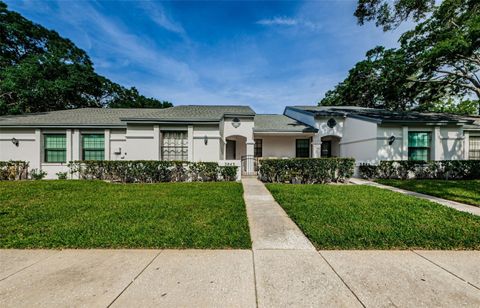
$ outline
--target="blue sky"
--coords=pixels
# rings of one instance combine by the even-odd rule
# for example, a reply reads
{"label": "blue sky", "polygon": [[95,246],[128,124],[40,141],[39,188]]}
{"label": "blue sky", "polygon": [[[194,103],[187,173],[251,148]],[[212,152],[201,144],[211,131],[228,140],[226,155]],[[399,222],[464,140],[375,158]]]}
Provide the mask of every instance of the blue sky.
{"label": "blue sky", "polygon": [[357,2],[348,0],[303,2],[299,1],[264,2],[246,1],[193,1],[172,1],[166,2],[138,1],[6,1],[9,8],[46,27],[55,30],[87,52],[93,61],[97,72],[125,86],[135,86],[145,95],[171,101],[176,105],[187,104],[249,104],[259,113],[280,113],[286,105],[304,105],[315,104],[323,97],[324,93],[346,77],[347,72],[355,63],[363,58],[366,51],[377,45],[394,47],[402,30],[385,33],[371,25],[358,26],[353,14]]}

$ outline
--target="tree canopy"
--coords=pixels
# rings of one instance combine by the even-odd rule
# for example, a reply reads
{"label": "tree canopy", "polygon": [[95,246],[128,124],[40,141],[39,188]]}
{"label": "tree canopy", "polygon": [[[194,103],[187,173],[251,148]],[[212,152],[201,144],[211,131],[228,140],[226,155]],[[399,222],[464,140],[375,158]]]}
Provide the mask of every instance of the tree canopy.
{"label": "tree canopy", "polygon": [[92,62],[86,52],[79,48],[71,41],[62,37],[56,32],[34,23],[15,12],[9,11],[6,4],[0,0],[0,115],[27,113],[86,107],[161,108],[173,106],[168,102],[163,102],[153,98],[148,98],[142,95],[134,88],[128,89],[111,81],[95,72]]}
{"label": "tree canopy", "polygon": [[336,86],[334,90],[328,91],[321,103],[323,105],[355,105],[372,108],[377,108],[397,110],[405,110],[411,107],[414,93],[411,88],[415,85],[411,82],[404,82],[405,79],[412,74],[404,52],[386,48],[379,46],[367,52],[366,59],[357,63],[349,72],[347,78]]}
{"label": "tree canopy", "polygon": [[433,10],[435,4],[435,0],[397,0],[393,1],[387,0],[358,0],[358,4],[354,15],[357,19],[358,23],[362,25],[366,22],[375,21],[376,26],[382,27],[384,31],[387,31],[397,27],[401,23],[409,19],[417,22],[426,17],[427,14]]}
{"label": "tree canopy", "polygon": [[[406,110],[415,109],[424,111],[433,110],[447,110],[460,113],[474,113],[480,110],[480,2],[476,0],[444,0],[438,7],[428,1],[412,1],[402,0],[396,1],[394,7],[379,1],[369,1],[359,0],[359,7],[355,13],[360,23],[375,19],[378,25],[389,28],[405,20],[410,16],[417,20],[425,18],[411,30],[404,33],[400,39],[400,47],[396,49],[388,49],[377,47],[367,52],[366,59],[356,64],[350,71],[346,79],[325,95],[319,104],[326,105],[354,105],[395,110]],[[431,12],[425,19],[426,12]]]}

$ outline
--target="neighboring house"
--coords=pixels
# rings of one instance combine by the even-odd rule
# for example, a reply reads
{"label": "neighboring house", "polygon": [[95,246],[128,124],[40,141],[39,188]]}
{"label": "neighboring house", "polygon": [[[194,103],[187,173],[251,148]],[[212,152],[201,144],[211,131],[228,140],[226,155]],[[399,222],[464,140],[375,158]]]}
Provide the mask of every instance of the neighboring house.
{"label": "neighboring house", "polygon": [[165,109],[98,109],[90,108],[0,117],[0,161],[11,160],[24,160],[30,162],[30,168],[39,168],[48,172],[48,177],[54,178],[57,172],[68,170],[67,163],[73,160],[163,160],[212,161],[240,166],[244,174],[254,172],[257,158],[318,157],[354,157],[358,162],[377,162],[381,160],[407,160],[480,159],[480,118],[471,117],[465,118],[443,114],[399,113],[382,110],[354,107],[327,107],[305,106],[286,107],[283,115],[256,114],[249,106],[192,106],[173,107]]}

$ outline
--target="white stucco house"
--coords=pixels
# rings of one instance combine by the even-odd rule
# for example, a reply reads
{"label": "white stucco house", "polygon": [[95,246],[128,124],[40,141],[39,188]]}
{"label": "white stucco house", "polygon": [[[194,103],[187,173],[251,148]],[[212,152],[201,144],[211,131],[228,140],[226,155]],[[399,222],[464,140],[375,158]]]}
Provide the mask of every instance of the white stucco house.
{"label": "white stucco house", "polygon": [[383,160],[443,160],[480,159],[480,118],[472,117],[467,118],[442,114],[420,113],[399,113],[367,108],[347,107],[287,106],[282,114],[256,114],[249,106],[208,106],[189,105],[160,109],[101,109],[89,108],[0,117],[0,161],[23,160],[30,162],[30,168],[38,168],[47,172],[49,178],[56,178],[55,173],[68,170],[67,165],[68,161],[90,159],[117,160],[165,160],[210,161],[241,166],[243,174],[254,172],[257,160],[263,158],[314,157],[354,157],[358,163],[367,162],[374,163]]}

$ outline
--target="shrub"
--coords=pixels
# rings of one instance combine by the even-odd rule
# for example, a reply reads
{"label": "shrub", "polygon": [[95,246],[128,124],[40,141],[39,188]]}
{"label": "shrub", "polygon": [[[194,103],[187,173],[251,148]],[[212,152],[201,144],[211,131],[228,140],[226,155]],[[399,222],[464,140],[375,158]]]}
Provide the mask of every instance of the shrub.
{"label": "shrub", "polygon": [[292,159],[264,159],[260,161],[259,171],[259,175],[262,181],[270,182],[309,183],[307,184],[334,182],[343,182],[353,175],[355,162],[354,158],[296,158]]}
{"label": "shrub", "polygon": [[214,162],[190,162],[168,161],[147,161],[139,160],[137,161],[74,161],[69,164],[71,174],[77,173],[81,179],[96,179],[114,181],[129,183],[133,182],[142,183],[171,182],[194,181],[217,181],[221,180],[228,181],[232,181],[236,179],[237,166],[233,166],[223,167]]}
{"label": "shrub", "polygon": [[194,163],[189,163],[188,167],[190,175],[192,181],[217,181],[219,177],[219,167],[217,163],[211,162],[196,162],[198,163],[192,162]]}
{"label": "shrub", "polygon": [[56,174],[59,180],[66,180],[67,178],[67,176],[68,172],[60,172],[56,173]]}
{"label": "shrub", "polygon": [[359,166],[359,173],[362,178],[368,179],[372,179],[379,178],[379,169],[377,165],[370,164],[366,163],[361,163]]}
{"label": "shrub", "polygon": [[24,161],[0,161],[0,180],[16,180],[27,179],[28,177],[28,171],[29,163]]}
{"label": "shrub", "polygon": [[40,169],[32,169],[30,174],[32,179],[35,180],[40,180],[44,179],[47,174],[48,173]]}
{"label": "shrub", "polygon": [[377,178],[386,179],[405,179],[409,178],[426,179],[480,179],[480,160],[444,160],[440,161],[419,162],[413,161],[381,161],[378,165],[366,164],[360,164],[359,169],[360,175],[364,178],[373,179]]}
{"label": "shrub", "polygon": [[233,181],[236,179],[237,175],[237,166],[220,166],[220,174],[223,180],[226,181]]}

